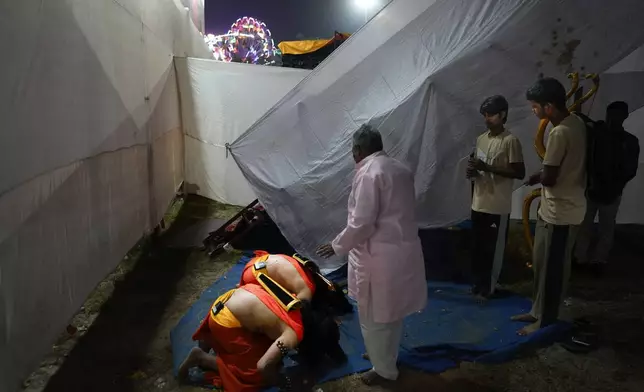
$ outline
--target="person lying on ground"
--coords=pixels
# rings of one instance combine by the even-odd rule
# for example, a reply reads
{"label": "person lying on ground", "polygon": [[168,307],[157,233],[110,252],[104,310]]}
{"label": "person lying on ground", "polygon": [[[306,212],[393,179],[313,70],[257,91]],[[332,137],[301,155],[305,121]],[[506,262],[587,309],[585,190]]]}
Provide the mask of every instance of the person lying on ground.
{"label": "person lying on ground", "polygon": [[[337,324],[331,319],[319,315],[312,311],[308,303],[304,302],[300,308],[288,311],[280,302],[258,284],[248,284],[229,291],[217,299],[191,339],[199,342],[197,347],[193,348],[179,368],[179,379],[186,380],[192,367],[199,367],[205,370],[206,381],[229,392],[255,392],[269,386],[279,386],[287,390],[295,386],[290,378],[281,373],[283,358],[292,350],[297,349],[302,361],[306,363],[315,364],[327,355],[333,358],[341,357],[338,352],[344,354],[339,345],[339,332]],[[209,354],[212,349],[215,355]]]}
{"label": "person lying on ground", "polygon": [[255,251],[255,257],[247,263],[242,274],[239,285],[252,284],[260,284],[257,279],[258,273],[264,273],[298,299],[311,302],[314,309],[327,311],[332,314],[339,316],[353,312],[353,308],[342,291],[338,286],[321,275],[319,268],[315,263],[298,255],[292,257],[280,254],[269,254],[264,251]]}

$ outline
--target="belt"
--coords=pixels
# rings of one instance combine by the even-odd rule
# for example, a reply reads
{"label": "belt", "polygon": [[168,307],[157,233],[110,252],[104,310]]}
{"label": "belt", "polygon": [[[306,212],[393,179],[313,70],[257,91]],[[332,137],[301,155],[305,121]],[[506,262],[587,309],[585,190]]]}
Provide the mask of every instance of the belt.
{"label": "belt", "polygon": [[304,268],[308,269],[311,273],[315,274],[327,287],[331,291],[336,291],[336,286],[330,281],[317,271],[317,268],[315,268],[315,264],[311,261],[305,258],[296,252],[292,257],[301,264]]}
{"label": "belt", "polygon": [[259,258],[253,265],[253,273],[257,281],[265,290],[268,293],[287,311],[301,308],[301,301],[295,296],[278,283],[265,273],[266,269],[266,262],[269,256],[268,254]]}

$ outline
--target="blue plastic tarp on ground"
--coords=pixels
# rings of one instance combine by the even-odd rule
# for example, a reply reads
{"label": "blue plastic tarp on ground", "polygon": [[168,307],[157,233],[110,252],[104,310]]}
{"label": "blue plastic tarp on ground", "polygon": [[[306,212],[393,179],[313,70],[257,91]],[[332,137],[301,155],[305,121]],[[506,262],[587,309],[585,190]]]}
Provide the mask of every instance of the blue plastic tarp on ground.
{"label": "blue plastic tarp on ground", "polygon": [[[561,338],[569,328],[568,324],[562,323],[550,326],[527,337],[521,337],[515,334],[522,324],[509,321],[512,315],[524,313],[530,309],[530,300],[508,293],[481,305],[469,294],[466,286],[440,282],[428,282],[429,305],[422,311],[405,319],[404,336],[401,345],[400,364],[433,373],[438,373],[456,366],[462,361],[473,361],[485,363],[497,363],[511,360],[525,350],[550,344]],[[205,291],[171,332],[171,341],[175,374],[182,361],[196,344],[191,339],[193,333],[207,314],[215,299],[235,286],[239,281],[243,267],[249,259],[243,256],[239,263],[234,266],[220,279]],[[349,359],[344,366],[323,372],[318,382],[327,381],[368,370],[371,364],[362,358],[365,349],[360,330],[357,312],[342,319],[341,330],[341,344]],[[297,363],[287,359],[285,366],[290,372],[297,372]],[[199,383],[199,372],[191,373],[192,382]]]}

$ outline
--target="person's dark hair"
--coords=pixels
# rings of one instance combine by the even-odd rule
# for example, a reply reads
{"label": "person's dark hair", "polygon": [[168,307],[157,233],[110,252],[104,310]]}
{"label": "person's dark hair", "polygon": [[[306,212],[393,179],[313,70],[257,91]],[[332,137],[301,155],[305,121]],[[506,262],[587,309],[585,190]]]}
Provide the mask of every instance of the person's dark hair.
{"label": "person's dark hair", "polygon": [[536,82],[527,90],[526,95],[527,100],[535,102],[542,106],[547,104],[551,104],[560,111],[566,111],[566,97],[567,93],[565,88],[556,78],[542,78]]}
{"label": "person's dark hair", "polygon": [[353,135],[353,147],[358,148],[363,154],[368,155],[378,152],[383,150],[383,145],[382,138],[380,132],[371,126],[364,123]]}
{"label": "person's dark hair", "polygon": [[339,344],[340,338],[339,326],[335,321],[335,316],[353,312],[353,307],[339,287],[334,282],[332,291],[326,281],[319,276],[320,269],[314,262],[307,260],[305,269],[315,285],[315,293],[311,301],[302,300],[301,314],[304,327],[304,336],[298,347],[299,361],[310,367],[316,367],[326,356],[335,364],[340,364],[346,360],[346,355]]}
{"label": "person's dark hair", "polygon": [[298,362],[312,368],[319,365],[327,356],[335,364],[339,364],[346,361],[346,355],[339,344],[340,340],[340,336],[339,327],[332,316],[323,310],[315,309],[309,301],[301,301],[302,305],[300,309],[304,328],[304,336],[297,348],[298,354]]}
{"label": "person's dark hair", "polygon": [[315,278],[316,290],[312,301],[314,309],[315,308],[333,315],[340,316],[351,313],[355,310],[340,287],[336,283],[332,283],[334,289],[330,289],[327,284],[318,277]]}
{"label": "person's dark hair", "polygon": [[628,114],[629,112],[629,108],[627,103],[623,101],[614,101],[607,106],[607,112],[610,111],[619,111]]}
{"label": "person's dark hair", "polygon": [[504,125],[507,121],[509,110],[509,105],[507,101],[503,96],[499,95],[495,95],[485,99],[480,107],[480,114],[485,115],[496,115],[505,112],[503,120]]}
{"label": "person's dark hair", "polygon": [[316,289],[312,299],[312,304],[313,308],[333,315],[340,316],[354,312],[353,311],[353,307],[340,287],[335,283],[331,282],[333,289],[328,286],[328,282],[324,280],[319,276],[320,270],[318,265],[311,261],[309,259],[305,267],[309,269],[308,274],[311,279],[312,279]]}

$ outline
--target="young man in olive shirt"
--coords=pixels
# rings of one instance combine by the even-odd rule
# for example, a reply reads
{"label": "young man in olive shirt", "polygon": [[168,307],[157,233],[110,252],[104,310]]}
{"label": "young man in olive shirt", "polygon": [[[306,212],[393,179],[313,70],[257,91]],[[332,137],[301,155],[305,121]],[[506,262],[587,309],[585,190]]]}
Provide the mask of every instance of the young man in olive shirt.
{"label": "young man in olive shirt", "polygon": [[534,242],[533,259],[534,284],[533,289],[533,305],[530,313],[516,316],[512,320],[531,323],[518,331],[519,335],[526,335],[557,321],[570,274],[572,252],[578,227],[582,223],[586,210],[586,127],[584,121],[568,111],[566,105],[566,91],[562,84],[553,78],[545,78],[538,81],[527,91],[526,96],[532,106],[534,114],[541,119],[547,119],[555,126],[549,132],[542,170],[529,178],[527,185],[542,184],[541,206],[539,210]]}
{"label": "young man in olive shirt", "polygon": [[481,105],[480,112],[484,117],[488,130],[477,138],[476,153],[471,157],[466,174],[474,182],[471,218],[473,241],[471,266],[474,279],[472,293],[483,298],[489,297],[494,291],[501,269],[503,261],[512,196],[514,179],[523,179],[525,171],[521,145],[518,139],[505,128],[508,115],[508,103],[504,97],[498,95],[487,98]]}

